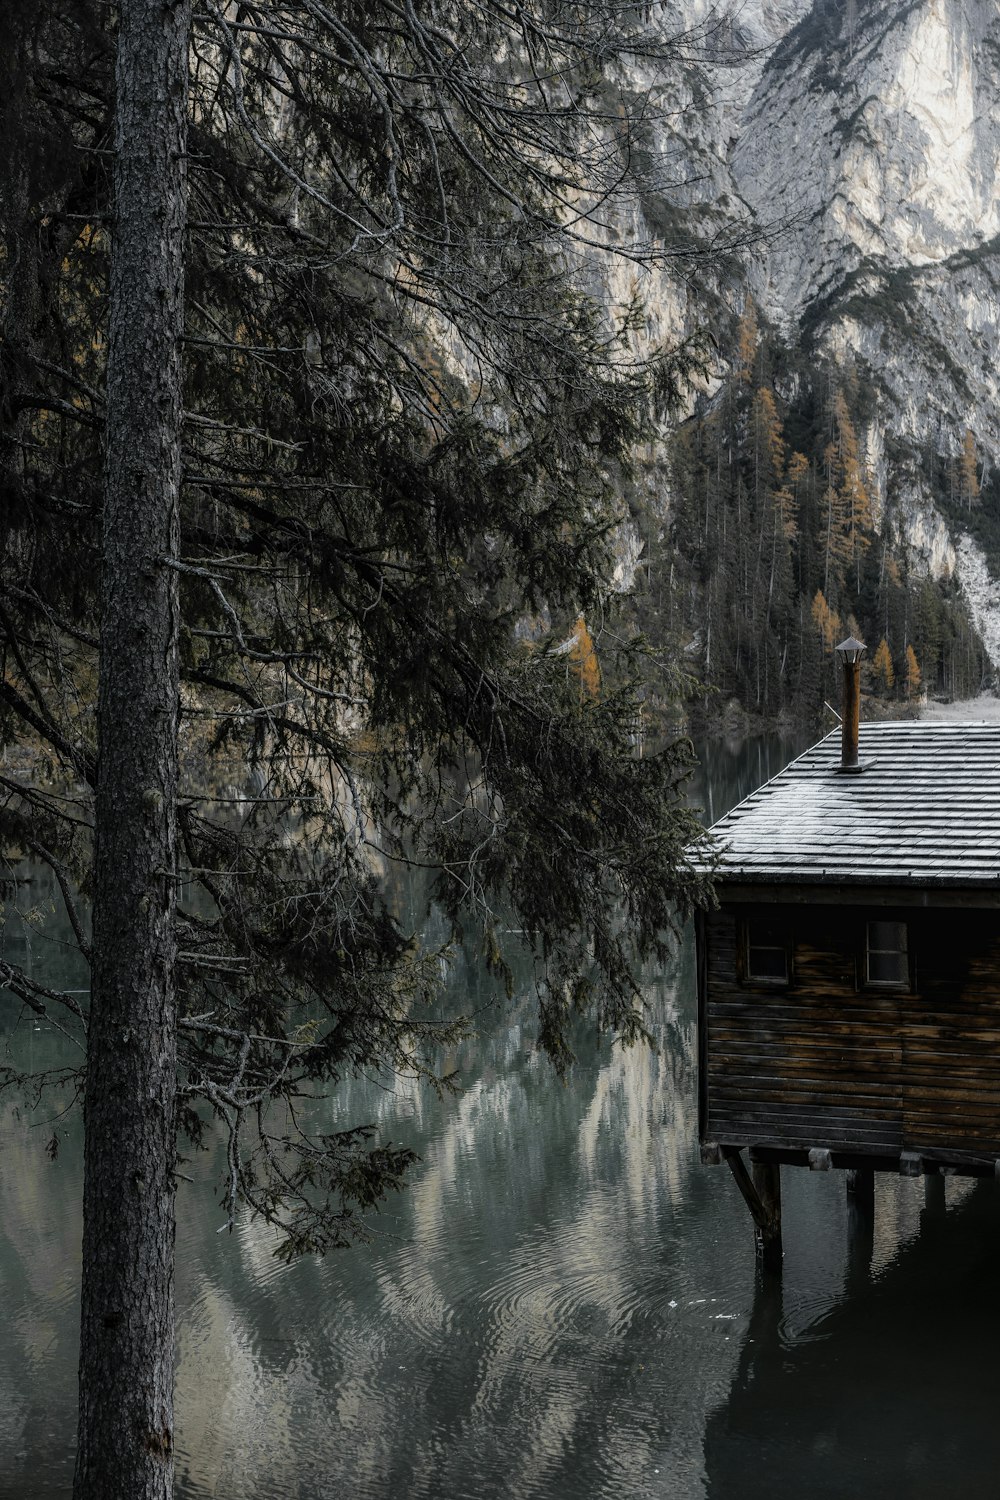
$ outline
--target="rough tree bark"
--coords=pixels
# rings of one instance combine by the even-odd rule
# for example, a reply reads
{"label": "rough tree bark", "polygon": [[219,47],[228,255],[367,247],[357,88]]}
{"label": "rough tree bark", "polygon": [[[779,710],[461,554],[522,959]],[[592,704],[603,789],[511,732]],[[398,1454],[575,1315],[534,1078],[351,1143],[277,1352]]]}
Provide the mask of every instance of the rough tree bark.
{"label": "rough tree bark", "polygon": [[173,1297],[176,1018],[173,980],[178,686],[178,576],[163,560],[177,555],[179,520],[181,393],[179,347],[182,330],[189,0],[120,0],[117,73],[115,199],[110,297],[98,736],[99,750],[93,894],[93,974],[87,1074],[79,1440],[74,1500],[166,1500],[172,1489]]}

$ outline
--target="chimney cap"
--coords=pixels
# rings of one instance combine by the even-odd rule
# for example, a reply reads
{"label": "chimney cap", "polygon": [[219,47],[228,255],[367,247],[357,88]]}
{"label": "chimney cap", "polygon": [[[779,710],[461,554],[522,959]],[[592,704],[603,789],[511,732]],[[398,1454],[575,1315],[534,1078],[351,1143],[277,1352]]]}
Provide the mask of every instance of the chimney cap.
{"label": "chimney cap", "polygon": [[843,666],[852,665],[860,661],[867,649],[865,644],[853,637],[849,637],[834,649]]}

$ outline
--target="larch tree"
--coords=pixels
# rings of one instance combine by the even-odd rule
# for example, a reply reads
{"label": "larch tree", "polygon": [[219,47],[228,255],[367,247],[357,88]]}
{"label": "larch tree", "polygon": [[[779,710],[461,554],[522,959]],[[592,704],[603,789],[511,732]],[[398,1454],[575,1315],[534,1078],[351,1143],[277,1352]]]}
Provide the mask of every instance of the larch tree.
{"label": "larch tree", "polygon": [[822,591],[817,591],[812,604],[811,611],[812,620],[821,639],[824,651],[828,653],[832,651],[842,632],[840,616],[830,608]]}
{"label": "larch tree", "polygon": [[576,621],[570,641],[568,659],[572,669],[577,677],[581,699],[595,699],[600,691],[601,677],[598,653],[592,636],[586,622],[585,617],[581,614]]}
{"label": "larch tree", "polygon": [[739,321],[737,329],[736,364],[737,380],[752,388],[756,379],[756,367],[760,343],[759,327],[755,305],[752,299],[748,297],[744,311]]}
{"label": "larch tree", "polygon": [[790,543],[795,541],[799,533],[799,522],[798,518],[801,501],[801,494],[810,471],[809,458],[797,451],[792,453],[788,461],[784,485],[776,498],[779,506],[782,527],[786,538]]}
{"label": "larch tree", "polygon": [[[3,12],[12,88],[0,185],[6,210],[0,403],[2,736],[31,750],[27,772],[0,769],[3,848],[50,864],[93,979],[89,1006],[6,964],[2,976],[13,1001],[67,1029],[86,1051],[86,1173],[78,1499],[166,1497],[172,1485],[172,1317],[175,1126],[196,1142],[213,1119],[227,1138],[226,1213],[255,1213],[276,1227],[283,1254],[326,1250],[364,1233],[364,1213],[401,1182],[413,1157],[358,1120],[317,1137],[302,1125],[294,1101],[367,1069],[412,1072],[443,1088],[438,1050],[462,1025],[434,1018],[437,958],[399,925],[377,871],[389,861],[429,864],[455,932],[474,921],[487,959],[505,978],[495,919],[501,909],[539,957],[539,1043],[562,1068],[572,1059],[567,1023],[582,1008],[628,1043],[647,1034],[635,963],[663,953],[680,917],[709,893],[689,854],[699,830],[681,795],[691,761],[686,741],[636,759],[634,646],[604,651],[602,692],[585,694],[558,649],[577,617],[611,611],[611,550],[633,454],[699,366],[694,349],[636,351],[637,306],[600,308],[582,290],[587,257],[615,253],[641,266],[663,256],[656,243],[610,246],[607,215],[630,183],[631,120],[651,110],[623,81],[629,66],[669,68],[700,43],[663,35],[649,16],[613,5],[439,5],[432,18],[389,2],[334,9],[317,0],[188,5],[187,0],[72,0]],[[527,650],[514,627],[529,614],[545,627]],[[77,893],[93,897],[92,934]]]}
{"label": "larch tree", "polygon": [[785,466],[785,445],[782,426],[773,392],[767,387],[761,387],[755,392],[753,408],[754,454],[758,490],[765,488],[773,493],[780,486]]}
{"label": "larch tree", "polygon": [[877,691],[884,693],[890,692],[894,684],[895,676],[891,652],[884,636],[878,644],[871,665],[872,678]]}
{"label": "larch tree", "polygon": [[963,438],[958,467],[959,479],[959,498],[969,510],[980,501],[980,488],[975,437],[971,429],[966,429]]}
{"label": "larch tree", "polygon": [[920,694],[922,683],[921,672],[917,656],[911,643],[906,646],[905,659],[906,666],[905,677],[905,691],[908,698],[916,697]]}

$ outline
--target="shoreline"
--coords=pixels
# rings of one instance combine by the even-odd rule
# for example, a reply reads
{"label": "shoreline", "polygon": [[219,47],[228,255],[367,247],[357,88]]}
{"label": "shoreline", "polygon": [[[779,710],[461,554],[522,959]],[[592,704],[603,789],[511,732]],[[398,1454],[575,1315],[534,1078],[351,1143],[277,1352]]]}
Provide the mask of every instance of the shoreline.
{"label": "shoreline", "polygon": [[[709,714],[696,712],[688,714],[684,723],[664,726],[667,733],[684,733],[701,740],[749,739],[765,735],[793,736],[813,731],[818,738],[837,726],[832,712],[826,711],[816,718],[786,714],[772,719],[750,713],[734,700],[719,712]],[[947,701],[932,699],[911,703],[862,698],[861,723],[894,720],[952,723],[1000,723],[1000,696],[987,692],[968,699]]]}
{"label": "shoreline", "polygon": [[933,700],[921,705],[919,716],[921,720],[957,723],[1000,723],[1000,698],[991,693],[981,693],[974,698],[947,702]]}

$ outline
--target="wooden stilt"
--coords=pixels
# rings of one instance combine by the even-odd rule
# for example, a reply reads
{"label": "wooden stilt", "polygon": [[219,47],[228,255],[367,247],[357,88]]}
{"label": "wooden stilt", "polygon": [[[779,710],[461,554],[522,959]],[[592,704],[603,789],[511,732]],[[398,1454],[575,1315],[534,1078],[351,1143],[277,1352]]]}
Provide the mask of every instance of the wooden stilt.
{"label": "wooden stilt", "polygon": [[780,1273],[782,1268],[780,1169],[778,1163],[752,1163],[752,1180],[767,1217],[767,1224],[755,1228],[755,1242],[763,1271]]}
{"label": "wooden stilt", "polygon": [[937,1172],[926,1174],[924,1179],[925,1209],[928,1215],[936,1218],[944,1215],[946,1211],[945,1182],[943,1176]]}
{"label": "wooden stilt", "polygon": [[753,1162],[751,1175],[739,1151],[727,1151],[726,1159],[754,1221],[757,1253],[762,1270],[769,1273],[780,1273],[782,1262],[780,1180],[780,1169],[777,1164],[768,1162]]}
{"label": "wooden stilt", "polygon": [[846,1174],[846,1188],[850,1208],[859,1219],[874,1220],[874,1170],[860,1168],[848,1170]]}
{"label": "wooden stilt", "polygon": [[868,1281],[874,1250],[874,1171],[866,1168],[848,1170],[846,1174],[847,1206],[847,1266],[849,1287]]}

